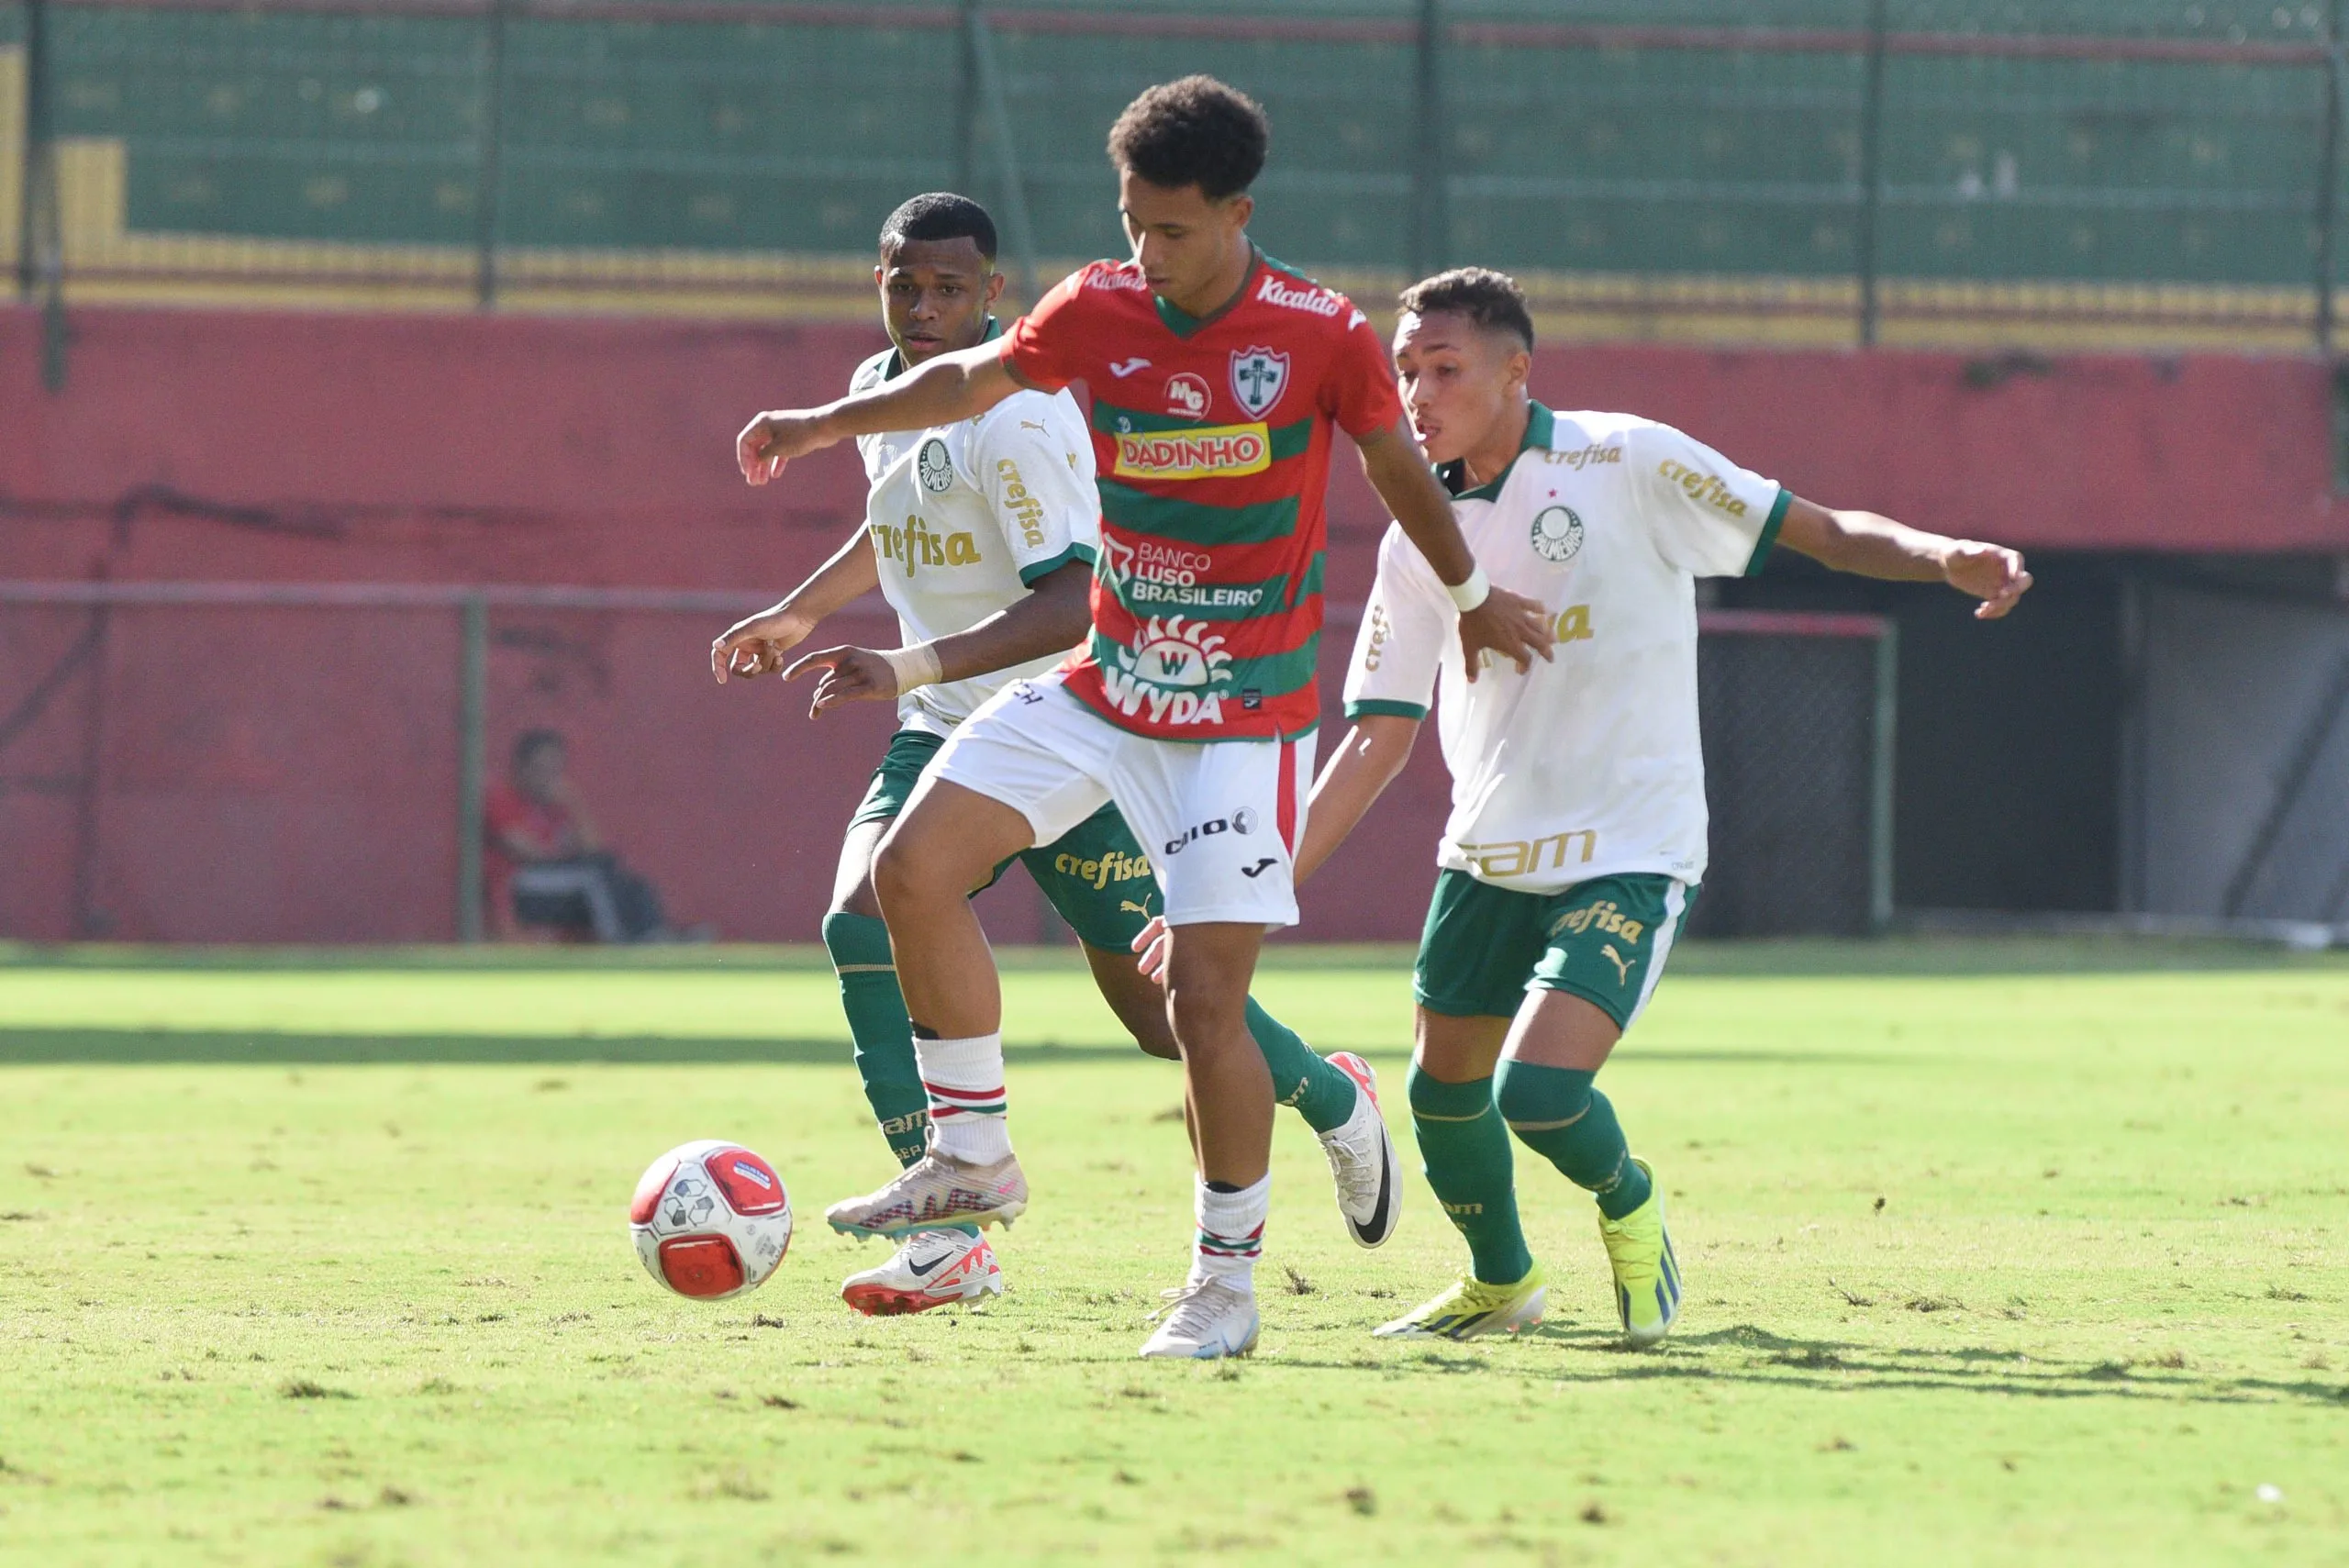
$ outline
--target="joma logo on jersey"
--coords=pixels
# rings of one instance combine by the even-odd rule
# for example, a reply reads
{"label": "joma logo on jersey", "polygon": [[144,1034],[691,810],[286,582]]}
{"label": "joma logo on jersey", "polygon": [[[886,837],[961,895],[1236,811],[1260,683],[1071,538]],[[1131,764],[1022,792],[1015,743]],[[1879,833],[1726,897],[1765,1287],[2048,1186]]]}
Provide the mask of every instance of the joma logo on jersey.
{"label": "joma logo on jersey", "polygon": [[1747,503],[1734,495],[1719,476],[1701,473],[1674,461],[1666,461],[1660,464],[1658,472],[1667,481],[1676,484],[1694,499],[1715,507],[1731,517],[1743,517],[1748,510]]}
{"label": "joma logo on jersey", "polygon": [[1646,928],[1645,922],[1625,918],[1615,901],[1603,899],[1583,907],[1569,911],[1552,923],[1548,934],[1553,938],[1567,933],[1582,935],[1594,929],[1605,934],[1620,937],[1628,944],[1636,943]]}
{"label": "joma logo on jersey", "polygon": [[1052,863],[1055,872],[1074,877],[1101,891],[1112,881],[1121,883],[1152,878],[1155,873],[1147,856],[1114,851],[1099,859],[1083,858],[1065,852],[1057,855]]}
{"label": "joma logo on jersey", "polygon": [[1027,489],[1015,462],[1008,458],[999,460],[996,465],[997,475],[1005,483],[1004,504],[1019,524],[1024,544],[1031,548],[1040,547],[1043,542],[1044,506]]}
{"label": "joma logo on jersey", "polygon": [[1118,476],[1175,480],[1248,475],[1264,472],[1270,465],[1269,431],[1262,422],[1245,425],[1203,428],[1198,430],[1147,434],[1121,433],[1117,436],[1118,459],[1113,471]]}
{"label": "joma logo on jersey", "polygon": [[1130,646],[1114,649],[1115,660],[1101,662],[1100,673],[1105,696],[1121,714],[1130,717],[1145,711],[1148,722],[1178,725],[1221,722],[1220,694],[1209,689],[1222,682],[1232,661],[1220,636],[1209,635],[1205,622],[1186,622],[1177,615],[1163,621],[1152,617],[1136,632]]}
{"label": "joma logo on jersey", "polygon": [[1570,845],[1580,840],[1578,863],[1587,863],[1595,857],[1596,831],[1586,829],[1562,833],[1537,840],[1459,845],[1460,851],[1486,876],[1507,877],[1527,874],[1542,869],[1546,854],[1552,868],[1562,868],[1567,864]]}
{"label": "joma logo on jersey", "polygon": [[979,563],[981,557],[973,534],[964,530],[943,535],[932,529],[919,515],[909,516],[902,528],[875,522],[869,530],[883,559],[901,563],[909,578],[924,566],[955,566]]}

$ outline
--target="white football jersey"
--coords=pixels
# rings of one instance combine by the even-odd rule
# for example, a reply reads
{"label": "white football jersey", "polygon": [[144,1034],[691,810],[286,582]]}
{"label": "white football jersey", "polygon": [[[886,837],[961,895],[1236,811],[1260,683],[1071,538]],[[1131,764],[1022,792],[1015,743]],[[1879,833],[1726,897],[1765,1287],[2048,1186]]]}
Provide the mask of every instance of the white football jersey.
{"label": "white football jersey", "polygon": [[1475,684],[1465,681],[1455,610],[1441,582],[1397,527],[1389,528],[1344,686],[1347,716],[1384,713],[1423,718],[1437,690],[1440,744],[1453,783],[1439,863],[1500,887],[1547,894],[1603,875],[1645,872],[1697,883],[1707,863],[1707,813],[1698,719],[1694,578],[1756,572],[1774,542],[1790,495],[1674,428],[1627,414],[1553,412],[1534,404],[1520,453],[1497,482],[1463,492],[1456,464],[1444,471],[1463,534],[1493,584],[1542,603],[1556,630],[1555,658],[1521,675],[1507,662],[1481,668]]}
{"label": "white football jersey", "polygon": [[[1084,417],[1070,394],[1021,391],[973,419],[919,431],[862,436],[857,439],[870,485],[866,522],[884,595],[896,613],[907,645],[960,632],[1018,602],[1037,579],[1073,562],[1096,562],[1099,546],[1099,510],[1093,449]],[[967,680],[924,686],[898,699],[899,727],[944,736],[999,688],[1052,668],[1066,655],[1064,651]],[[865,361],[852,378],[852,391],[862,391],[895,375],[902,366],[894,350]]]}

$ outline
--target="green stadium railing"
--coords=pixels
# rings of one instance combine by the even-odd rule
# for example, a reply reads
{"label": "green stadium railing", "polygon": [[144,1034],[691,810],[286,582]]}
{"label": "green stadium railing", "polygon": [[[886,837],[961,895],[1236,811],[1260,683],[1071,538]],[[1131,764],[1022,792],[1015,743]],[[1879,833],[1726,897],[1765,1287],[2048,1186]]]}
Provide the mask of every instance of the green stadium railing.
{"label": "green stadium railing", "polygon": [[287,300],[371,307],[661,310],[823,317],[864,314],[869,241],[885,211],[913,190],[956,185],[996,206],[1023,297],[1069,262],[1120,247],[1101,144],[1108,123],[1139,87],[1193,69],[1215,72],[1264,100],[1276,128],[1259,228],[1266,246],[1377,302],[1413,274],[1467,260],[1509,268],[1528,283],[1547,329],[1564,335],[1842,343],[1933,341],[2331,349],[2339,310],[2343,0],[2290,5],[2165,0],[1292,0],[1282,6],[888,0],[833,6],[747,0],[13,0],[0,13],[0,245],[28,297]]}

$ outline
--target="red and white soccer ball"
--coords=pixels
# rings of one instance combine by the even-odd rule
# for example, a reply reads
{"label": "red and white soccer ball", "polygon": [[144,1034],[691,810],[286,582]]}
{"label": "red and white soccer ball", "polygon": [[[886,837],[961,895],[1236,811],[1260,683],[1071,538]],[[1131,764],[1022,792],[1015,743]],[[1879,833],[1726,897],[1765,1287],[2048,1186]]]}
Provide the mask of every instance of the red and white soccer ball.
{"label": "red and white soccer ball", "polygon": [[765,1160],[736,1143],[708,1139],[685,1144],[661,1156],[647,1169],[635,1192],[629,1218],[639,1259],[656,1280],[680,1295],[701,1299],[720,1299],[753,1290],[774,1273],[787,1251],[792,1232],[792,1212],[784,1182]]}

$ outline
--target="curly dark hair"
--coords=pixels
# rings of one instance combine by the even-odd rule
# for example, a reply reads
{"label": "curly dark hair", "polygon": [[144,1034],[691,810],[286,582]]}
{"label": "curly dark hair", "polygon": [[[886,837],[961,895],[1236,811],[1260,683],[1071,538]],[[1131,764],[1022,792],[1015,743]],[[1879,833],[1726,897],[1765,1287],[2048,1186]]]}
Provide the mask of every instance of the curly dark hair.
{"label": "curly dark hair", "polygon": [[1196,74],[1149,88],[1126,107],[1109,131],[1108,149],[1113,162],[1151,184],[1173,190],[1196,184],[1209,200],[1219,200],[1246,191],[1264,166],[1270,141],[1269,122],[1260,104],[1211,76]]}
{"label": "curly dark hair", "polygon": [[1422,317],[1437,311],[1463,315],[1481,328],[1511,333],[1530,350],[1535,346],[1534,329],[1524,295],[1513,278],[1497,271],[1475,267],[1452,269],[1409,285],[1398,296],[1399,310]]}
{"label": "curly dark hair", "polygon": [[979,203],[952,193],[930,193],[912,197],[889,215],[879,234],[879,249],[885,254],[910,241],[927,241],[970,238],[985,260],[991,263],[997,255],[997,232],[989,214]]}

